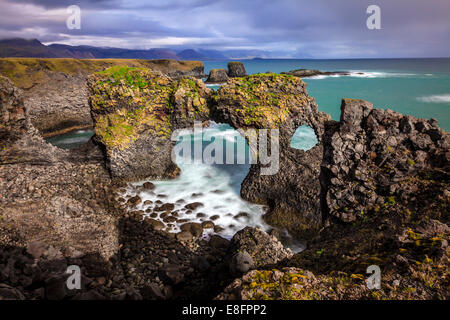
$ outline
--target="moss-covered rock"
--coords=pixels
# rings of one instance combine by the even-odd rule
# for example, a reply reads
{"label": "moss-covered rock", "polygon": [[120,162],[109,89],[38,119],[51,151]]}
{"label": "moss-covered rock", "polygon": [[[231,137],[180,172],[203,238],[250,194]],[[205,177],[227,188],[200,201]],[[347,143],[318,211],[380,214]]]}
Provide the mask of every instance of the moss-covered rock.
{"label": "moss-covered rock", "polygon": [[210,117],[209,100],[212,93],[212,90],[206,87],[203,81],[190,77],[180,78],[177,84],[177,88],[174,93],[173,102],[174,107],[172,115],[172,123],[175,128],[183,128],[192,127],[194,121],[207,121]]}
{"label": "moss-covered rock", "polygon": [[203,62],[195,61],[155,60],[125,59],[65,59],[13,58],[0,58],[0,74],[9,78],[18,88],[23,89],[24,101],[33,125],[45,136],[61,134],[70,130],[92,128],[93,124],[88,101],[89,91],[86,85],[86,79],[88,75],[113,67],[134,67],[148,69],[162,73],[174,79],[186,76],[201,77],[204,72]]}
{"label": "moss-covered rock", "polygon": [[192,127],[194,120],[203,121],[209,118],[209,111],[208,102],[211,91],[200,81],[194,78],[182,78],[174,80],[162,74],[154,72],[144,68],[135,68],[124,66],[116,66],[95,74],[90,79],[90,102],[91,110],[95,123],[95,132],[97,140],[105,147],[112,176],[128,179],[147,177],[161,178],[166,177],[173,177],[177,170],[176,166],[171,160],[171,154],[173,143],[171,136],[174,129]]}
{"label": "moss-covered rock", "polygon": [[147,69],[125,67],[120,66],[108,69],[91,76],[89,83],[91,91],[90,102],[91,110],[95,123],[95,132],[97,140],[105,147],[110,170],[113,177],[123,178],[127,179],[150,176],[157,177],[171,176],[176,167],[170,159],[172,144],[170,139],[172,131],[171,116],[173,110],[172,95],[177,83],[166,76],[155,73]]}

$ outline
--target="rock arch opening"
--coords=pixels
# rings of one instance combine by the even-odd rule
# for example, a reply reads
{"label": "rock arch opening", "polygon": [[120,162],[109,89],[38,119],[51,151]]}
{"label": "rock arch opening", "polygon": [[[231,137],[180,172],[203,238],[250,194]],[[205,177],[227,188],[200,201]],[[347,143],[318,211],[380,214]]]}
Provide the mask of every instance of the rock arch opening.
{"label": "rock arch opening", "polygon": [[91,129],[82,129],[80,130],[75,130],[65,133],[47,138],[45,140],[53,145],[62,149],[74,149],[83,145],[87,144],[94,134],[94,131]]}
{"label": "rock arch opening", "polygon": [[314,129],[307,125],[301,125],[301,126],[297,128],[293,136],[292,136],[290,144],[291,148],[307,151],[311,149],[318,144],[318,139],[314,131]]}

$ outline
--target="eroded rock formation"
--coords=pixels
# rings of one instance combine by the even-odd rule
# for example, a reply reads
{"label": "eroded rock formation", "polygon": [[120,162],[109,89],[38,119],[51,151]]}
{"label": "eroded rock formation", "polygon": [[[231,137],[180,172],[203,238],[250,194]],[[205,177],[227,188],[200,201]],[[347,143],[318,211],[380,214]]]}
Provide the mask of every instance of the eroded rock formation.
{"label": "eroded rock formation", "polygon": [[208,77],[205,83],[225,83],[227,82],[229,78],[225,69],[211,69]]}
{"label": "eroded rock formation", "polygon": [[12,85],[8,79],[0,76],[0,124],[1,140],[0,157],[0,245],[27,246],[30,242],[39,241],[47,245],[51,245],[70,256],[95,252],[108,258],[118,251],[118,238],[116,221],[113,215],[112,196],[108,175],[100,163],[87,162],[82,164],[76,160],[76,156],[46,143],[29,121],[27,109],[24,104],[21,91]]}
{"label": "eroded rock formation", "polygon": [[252,202],[268,205],[271,211],[265,217],[269,224],[287,229],[294,234],[299,234],[306,230],[318,228],[322,222],[320,199],[321,190],[319,181],[320,169],[322,158],[322,148],[320,144],[307,152],[289,147],[291,139],[297,127],[306,124],[313,128],[320,142],[324,131],[324,122],[328,120],[329,116],[318,110],[314,99],[308,96],[305,83],[298,78],[286,75],[266,74],[260,74],[239,78],[232,79],[225,85],[220,88],[213,100],[212,111],[213,117],[221,122],[228,123],[236,129],[279,129],[279,169],[277,173],[272,175],[261,175],[261,163],[252,165],[249,173],[242,184],[241,193],[242,197]]}
{"label": "eroded rock formation", "polygon": [[203,83],[193,78],[183,78],[178,81],[172,79],[162,74],[153,72],[147,69],[123,67],[115,67],[93,75],[88,83],[91,91],[90,105],[95,123],[95,133],[97,139],[105,149],[107,158],[107,165],[113,178],[132,180],[149,177],[156,178],[174,177],[178,172],[178,167],[171,161],[172,149],[174,142],[171,138],[174,129],[192,127],[194,120],[202,121],[208,119],[209,111],[207,104],[211,90],[205,87]]}
{"label": "eroded rock formation", "polygon": [[354,221],[358,217],[362,218],[366,212],[372,208],[392,202],[399,198],[406,199],[412,197],[417,190],[405,188],[407,182],[417,176],[421,170],[433,168],[448,171],[450,160],[450,136],[437,126],[437,121],[420,119],[398,113],[391,110],[374,109],[371,103],[362,100],[348,99],[343,99],[341,109],[341,117],[340,122],[329,125],[324,141],[323,182],[325,193],[326,209],[330,215],[346,222]]}

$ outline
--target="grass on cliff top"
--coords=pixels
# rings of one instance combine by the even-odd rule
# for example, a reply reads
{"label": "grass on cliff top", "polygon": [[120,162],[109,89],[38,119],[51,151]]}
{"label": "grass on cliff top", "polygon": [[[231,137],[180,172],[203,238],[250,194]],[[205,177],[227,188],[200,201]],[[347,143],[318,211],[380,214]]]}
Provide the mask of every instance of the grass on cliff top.
{"label": "grass on cliff top", "polygon": [[78,74],[86,75],[101,71],[114,66],[122,66],[146,68],[167,73],[172,70],[188,71],[197,68],[203,68],[203,63],[199,61],[177,61],[168,59],[154,60],[132,59],[82,59],[60,58],[0,58],[0,74],[7,77],[19,88],[26,89],[38,84],[48,81],[48,74],[52,72],[60,72],[72,76]]}

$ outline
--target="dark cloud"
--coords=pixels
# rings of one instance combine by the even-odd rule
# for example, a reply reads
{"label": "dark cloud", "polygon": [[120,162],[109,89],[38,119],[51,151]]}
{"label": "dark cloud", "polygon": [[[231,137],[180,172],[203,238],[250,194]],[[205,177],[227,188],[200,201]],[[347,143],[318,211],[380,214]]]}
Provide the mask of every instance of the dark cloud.
{"label": "dark cloud", "polygon": [[[46,42],[63,42],[69,44],[103,45],[136,48],[164,47],[217,49],[222,50],[263,50],[268,55],[284,57],[316,57],[320,58],[375,57],[450,56],[450,0],[376,0],[317,0],[313,1],[307,0],[177,0],[155,1],[141,0],[130,1],[112,0],[77,1],[69,0],[0,0],[0,37],[35,37]],[[367,30],[366,25],[366,7],[375,3],[381,7],[382,30]],[[67,30],[65,23],[68,16],[66,9],[71,4],[80,5],[82,12],[82,30]]]}

